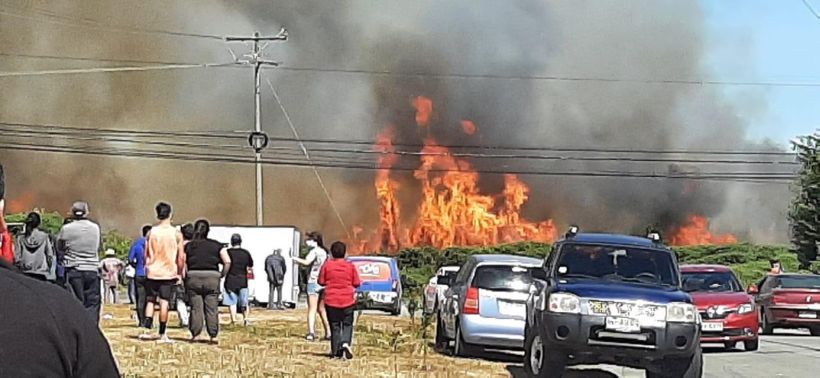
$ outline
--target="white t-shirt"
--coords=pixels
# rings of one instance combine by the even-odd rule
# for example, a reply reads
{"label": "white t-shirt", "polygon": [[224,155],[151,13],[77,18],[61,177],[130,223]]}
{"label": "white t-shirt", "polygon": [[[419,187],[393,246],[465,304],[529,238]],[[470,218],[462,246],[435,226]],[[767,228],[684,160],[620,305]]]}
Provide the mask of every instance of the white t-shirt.
{"label": "white t-shirt", "polygon": [[317,283],[321,268],[327,259],[327,252],[323,248],[316,246],[318,247],[312,248],[306,257],[307,261],[313,260],[310,272],[309,271],[308,283]]}

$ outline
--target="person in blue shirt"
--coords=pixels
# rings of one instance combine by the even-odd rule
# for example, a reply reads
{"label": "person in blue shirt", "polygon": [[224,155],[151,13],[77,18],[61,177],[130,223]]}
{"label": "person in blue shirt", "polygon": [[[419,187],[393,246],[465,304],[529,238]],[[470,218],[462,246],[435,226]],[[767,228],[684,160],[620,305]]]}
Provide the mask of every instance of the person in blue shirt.
{"label": "person in blue shirt", "polygon": [[129,252],[128,259],[129,265],[133,266],[135,270],[135,276],[134,280],[136,287],[136,311],[139,324],[143,324],[142,321],[145,316],[146,296],[146,287],[145,258],[146,236],[153,226],[146,225],[142,227],[142,236],[133,242]]}

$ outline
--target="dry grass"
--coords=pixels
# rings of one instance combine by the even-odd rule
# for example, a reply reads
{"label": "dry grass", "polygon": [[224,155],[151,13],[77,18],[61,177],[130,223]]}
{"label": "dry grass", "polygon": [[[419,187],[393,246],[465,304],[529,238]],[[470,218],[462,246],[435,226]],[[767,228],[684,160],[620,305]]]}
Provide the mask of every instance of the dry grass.
{"label": "dry grass", "polygon": [[[351,361],[332,360],[327,357],[329,342],[309,342],[304,340],[305,328],[304,324],[305,310],[274,312],[255,309],[250,318],[255,321],[249,328],[223,325],[220,332],[220,345],[194,344],[185,340],[190,336],[186,329],[170,327],[178,323],[173,314],[169,325],[168,335],[178,342],[171,344],[158,344],[152,341],[140,341],[135,338],[139,331],[130,319],[128,306],[108,307],[105,311],[114,314],[114,319],[104,320],[103,329],[110,342],[124,376],[155,377],[251,377],[274,376],[361,377],[458,377],[464,376],[487,377],[509,377],[505,363],[455,358],[438,354],[418,336],[419,328],[408,319],[366,314],[361,317],[354,336],[355,359]],[[221,321],[228,321],[223,313]]]}

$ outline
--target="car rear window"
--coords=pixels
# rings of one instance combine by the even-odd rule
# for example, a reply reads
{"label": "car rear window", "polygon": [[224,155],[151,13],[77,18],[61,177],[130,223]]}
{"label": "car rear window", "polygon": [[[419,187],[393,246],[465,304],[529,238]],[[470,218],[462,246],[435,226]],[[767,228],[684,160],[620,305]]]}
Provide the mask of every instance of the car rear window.
{"label": "car rear window", "polygon": [[477,267],[471,286],[482,289],[497,291],[527,291],[532,281],[532,270],[536,268],[505,265],[485,265]]}
{"label": "car rear window", "polygon": [[820,275],[813,275],[811,276],[807,275],[805,276],[780,276],[778,288],[807,288],[816,289],[820,288]]}
{"label": "car rear window", "polygon": [[361,281],[387,281],[391,280],[391,271],[390,266],[387,262],[364,260],[351,261],[357,268],[359,275]]}
{"label": "car rear window", "polygon": [[682,274],[684,292],[738,292],[743,291],[734,274],[727,272],[687,272]]}

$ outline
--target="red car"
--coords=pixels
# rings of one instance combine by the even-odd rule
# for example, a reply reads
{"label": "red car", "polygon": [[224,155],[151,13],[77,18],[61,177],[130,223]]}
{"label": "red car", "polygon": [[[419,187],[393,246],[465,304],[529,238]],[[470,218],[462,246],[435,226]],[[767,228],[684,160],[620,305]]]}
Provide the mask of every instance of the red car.
{"label": "red car", "polygon": [[682,276],[683,289],[691,295],[702,319],[701,343],[721,343],[728,349],[734,348],[738,341],[743,341],[745,351],[754,351],[758,349],[758,337],[759,321],[756,309],[754,298],[743,290],[743,286],[729,267],[720,265],[684,265],[680,268]]}
{"label": "red car", "polygon": [[784,273],[766,276],[757,286],[757,301],[760,307],[760,319],[763,334],[771,334],[774,328],[808,328],[813,336],[820,336],[820,275],[806,274],[793,274]]}

